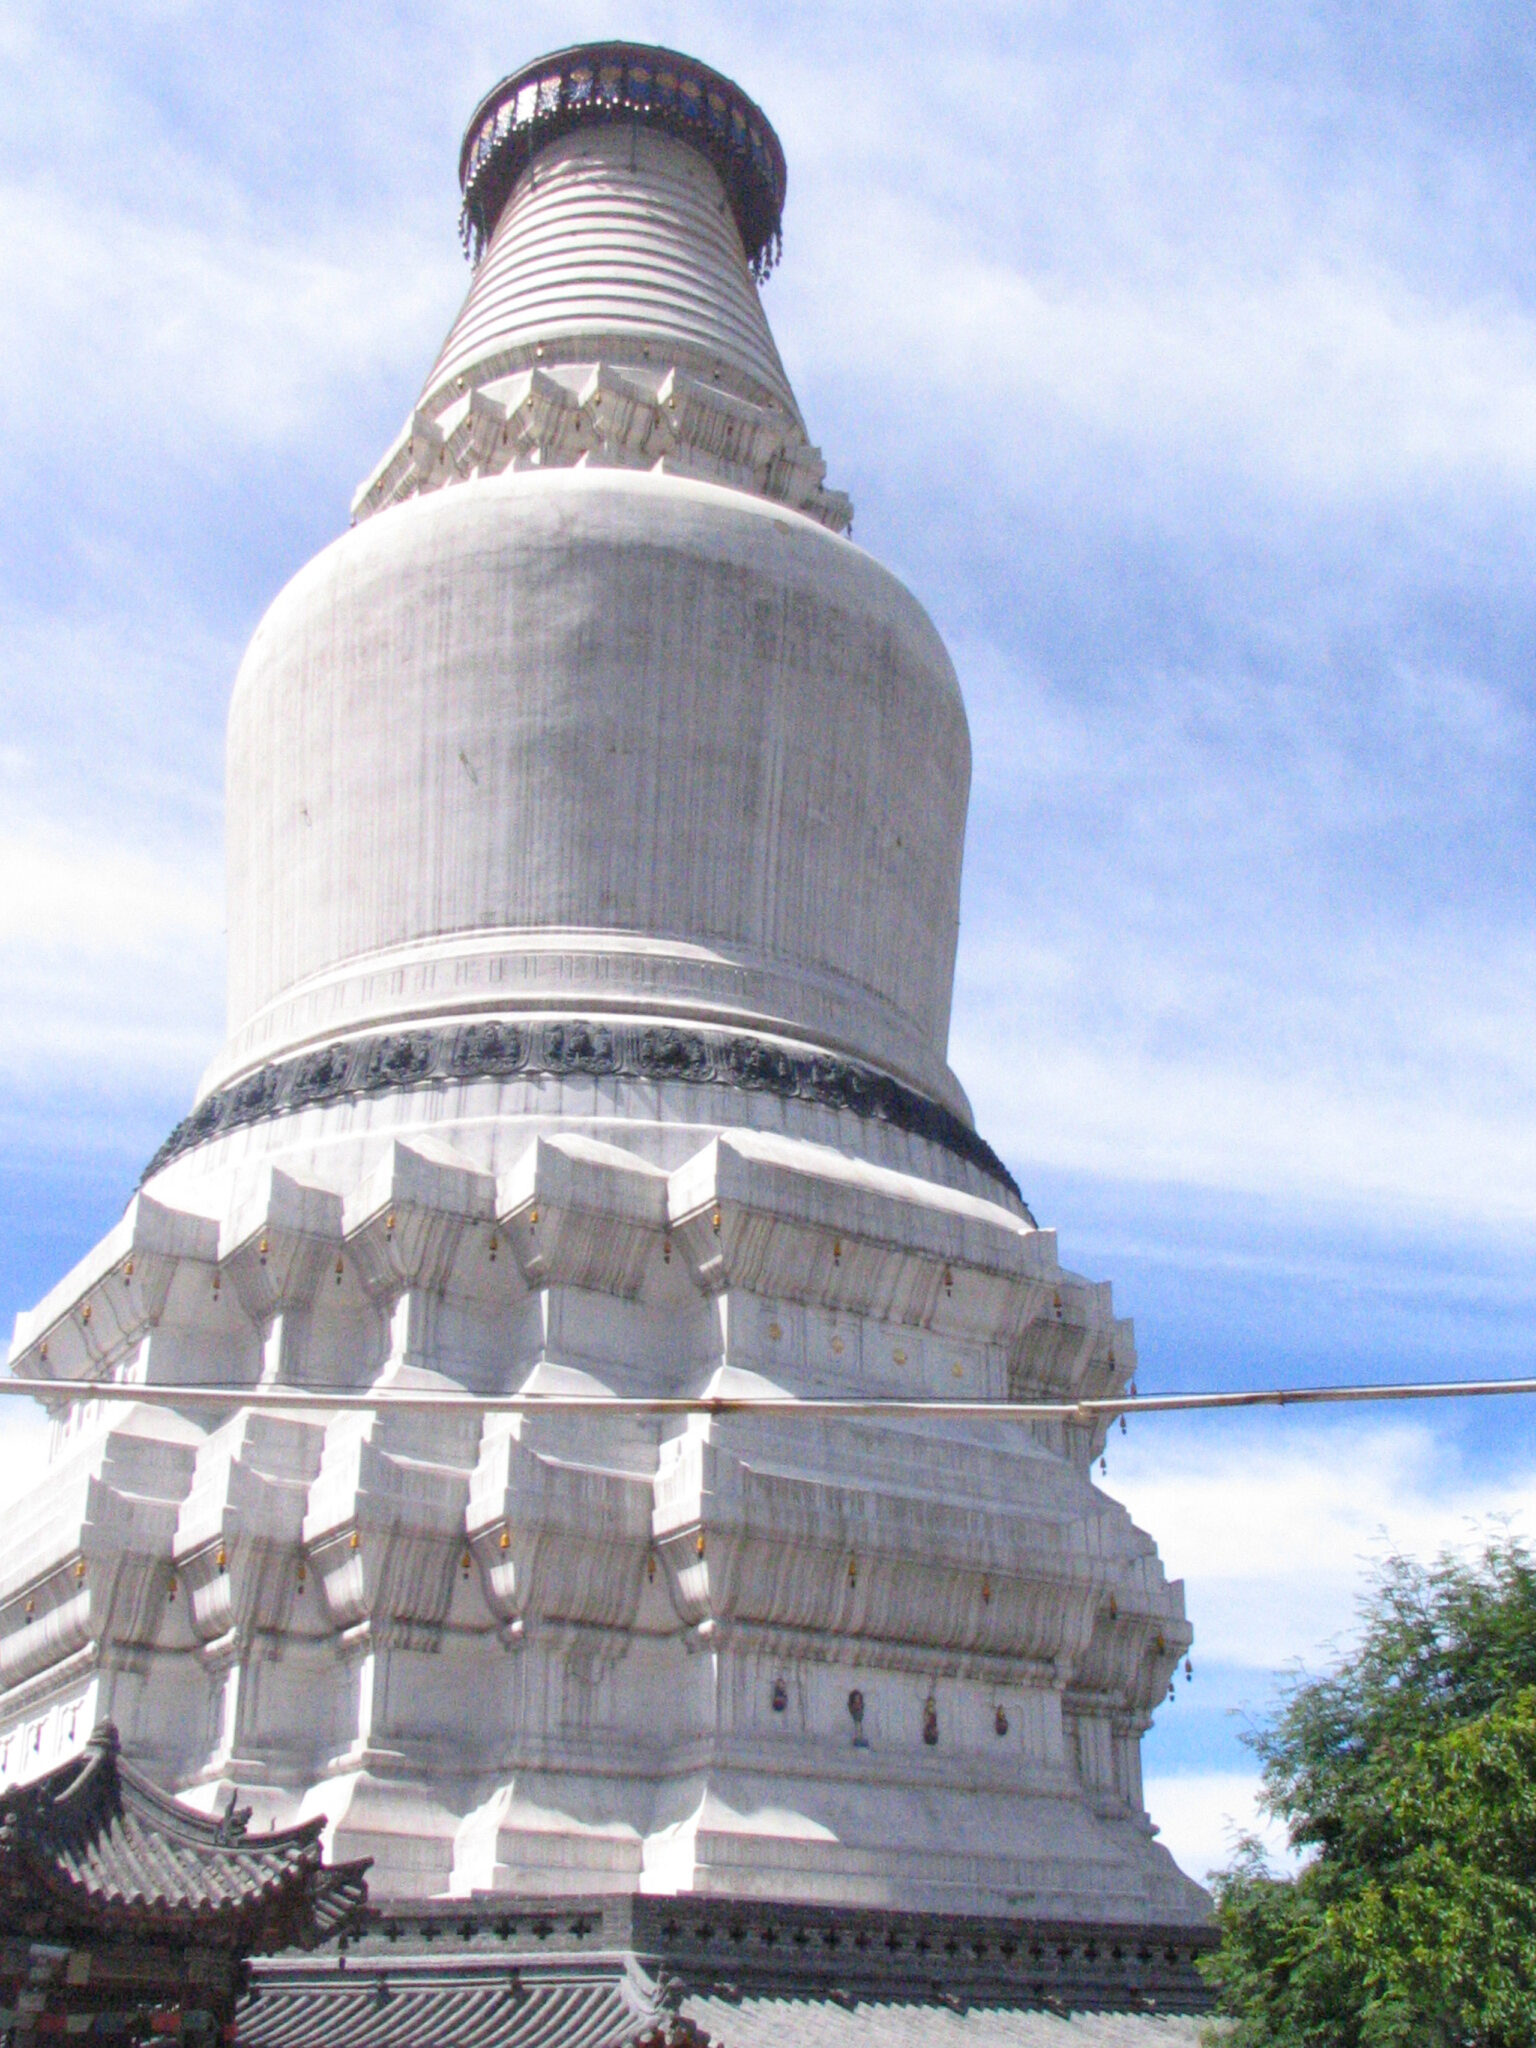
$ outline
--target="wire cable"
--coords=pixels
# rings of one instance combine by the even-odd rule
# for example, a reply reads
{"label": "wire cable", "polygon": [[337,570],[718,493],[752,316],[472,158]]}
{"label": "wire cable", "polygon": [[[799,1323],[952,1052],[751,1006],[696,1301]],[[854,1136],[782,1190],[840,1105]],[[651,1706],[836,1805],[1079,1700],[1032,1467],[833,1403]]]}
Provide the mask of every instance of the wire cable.
{"label": "wire cable", "polygon": [[110,1400],[151,1406],[278,1409],[287,1413],[398,1410],[426,1413],[477,1414],[590,1413],[664,1418],[769,1413],[782,1418],[898,1418],[1088,1422],[1130,1415],[1536,1395],[1536,1378],[1420,1382],[1088,1397],[1082,1399],[1021,1401],[870,1396],[800,1397],[789,1394],[733,1393],[663,1396],[562,1392],[479,1395],[468,1391],[395,1387],[366,1390],[264,1385],[243,1387],[2,1378],[0,1393],[66,1405]]}

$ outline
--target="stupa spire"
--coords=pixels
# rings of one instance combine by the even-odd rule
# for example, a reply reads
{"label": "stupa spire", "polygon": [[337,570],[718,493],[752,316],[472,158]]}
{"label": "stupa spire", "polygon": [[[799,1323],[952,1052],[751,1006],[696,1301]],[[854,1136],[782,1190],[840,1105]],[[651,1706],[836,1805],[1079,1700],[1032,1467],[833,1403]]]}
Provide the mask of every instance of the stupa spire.
{"label": "stupa spire", "polygon": [[558,53],[508,76],[475,110],[461,148],[462,230],[476,275],[407,425],[353,503],[356,518],[445,483],[520,468],[600,464],[699,476],[785,502],[841,532],[852,518],[847,497],[824,488],[825,464],[808,438],[757,292],[779,249],[786,176],[782,149],[764,115],[728,79],[674,52],[612,42]]}

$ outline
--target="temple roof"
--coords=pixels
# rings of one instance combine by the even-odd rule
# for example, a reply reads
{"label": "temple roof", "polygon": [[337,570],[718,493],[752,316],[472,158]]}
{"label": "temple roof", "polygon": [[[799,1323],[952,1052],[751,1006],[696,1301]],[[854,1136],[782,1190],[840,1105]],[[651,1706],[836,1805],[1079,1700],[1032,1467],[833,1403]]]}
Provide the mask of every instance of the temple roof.
{"label": "temple roof", "polygon": [[1210,1929],[1144,1930],[756,1901],[589,1895],[540,1901],[485,1894],[467,1899],[381,1903],[343,1955],[269,1957],[253,1965],[251,1994],[236,2015],[240,2048],[598,2048],[1040,2048],[1197,2048],[1213,1997],[1194,1962],[1214,1942]]}
{"label": "temple roof", "polygon": [[288,1972],[242,2006],[237,2026],[240,2048],[441,2048],[937,2048],[948,2042],[955,2048],[1196,2048],[1209,2022],[1193,2014],[1063,2011],[922,1997],[861,2000],[846,1996],[699,1996],[650,1977],[634,1956],[546,1961],[536,1972],[451,1969],[429,1975],[407,1968],[353,1971],[303,1982]]}
{"label": "temple roof", "polygon": [[655,1985],[627,1958],[610,1958],[526,1975],[516,1970],[432,1973],[380,1970],[299,1980],[287,1972],[279,1984],[261,1990],[241,2008],[238,2025],[241,2048],[376,2048],[639,2048],[704,2048],[704,2037],[669,2012]]}
{"label": "temple roof", "polygon": [[244,1832],[248,1814],[233,1809],[218,1821],[198,1814],[163,1793],[121,1758],[116,1728],[105,1722],[92,1734],[82,1754],[40,1779],[0,1794],[0,1933],[80,1938],[96,1934],[156,1938],[195,1935],[200,1946],[261,1953],[296,1945],[311,1947],[356,1924],[366,1897],[365,1862],[327,1867],[319,1844],[323,1820],[250,1838]]}

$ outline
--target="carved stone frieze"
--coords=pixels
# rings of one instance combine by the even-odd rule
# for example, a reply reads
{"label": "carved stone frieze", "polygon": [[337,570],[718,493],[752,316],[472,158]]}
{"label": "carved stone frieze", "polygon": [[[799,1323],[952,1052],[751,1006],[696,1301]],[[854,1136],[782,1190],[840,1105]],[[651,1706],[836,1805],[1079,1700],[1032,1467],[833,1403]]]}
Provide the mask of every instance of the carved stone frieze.
{"label": "carved stone frieze", "polygon": [[622,370],[603,363],[497,376],[453,398],[437,414],[419,408],[353,501],[354,523],[425,492],[507,471],[585,466],[645,469],[712,482],[773,500],[841,534],[851,527],[853,504],[846,494],[825,487],[826,462],[795,419],[776,408],[752,403],[673,366],[651,377],[627,363]]}
{"label": "carved stone frieze", "polygon": [[872,1067],[823,1053],[794,1049],[746,1034],[566,1019],[532,1023],[488,1021],[348,1039],[298,1055],[204,1097],[170,1135],[144,1171],[146,1181],[182,1154],[226,1132],[289,1113],[378,1092],[485,1079],[599,1076],[720,1086],[810,1102],[909,1131],[977,1167],[1017,1197],[1018,1185],[989,1145],[948,1109]]}

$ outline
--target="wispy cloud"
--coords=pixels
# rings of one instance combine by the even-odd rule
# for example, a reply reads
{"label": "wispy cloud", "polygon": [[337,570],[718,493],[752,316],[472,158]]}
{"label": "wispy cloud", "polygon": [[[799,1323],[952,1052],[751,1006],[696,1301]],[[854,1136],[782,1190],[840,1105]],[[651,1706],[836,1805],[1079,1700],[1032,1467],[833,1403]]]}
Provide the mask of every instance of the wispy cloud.
{"label": "wispy cloud", "polygon": [[0,189],[0,341],[10,370],[0,402],[0,432],[35,432],[41,406],[52,411],[46,439],[86,464],[118,469],[129,446],[150,442],[180,472],[236,463],[256,452],[284,448],[330,424],[349,386],[367,383],[414,332],[426,344],[430,303],[449,264],[419,265],[413,240],[386,220],[316,239],[296,220],[280,236],[228,218],[212,221],[126,207],[108,191],[90,204],[49,176]]}
{"label": "wispy cloud", "polygon": [[1200,1662],[1266,1674],[1294,1663],[1313,1666],[1349,1641],[1371,1570],[1391,1553],[1430,1558],[1444,1548],[1467,1549],[1503,1525],[1536,1534],[1536,1449],[1521,1468],[1499,1474],[1461,1468],[1443,1436],[1425,1423],[1290,1422],[1270,1429],[1239,1417],[1221,1427],[1139,1423],[1128,1438],[1115,1440],[1108,1487],[1157,1538],[1166,1570],[1186,1579]]}
{"label": "wispy cloud", "polygon": [[861,374],[880,373],[907,404],[899,424],[931,454],[963,452],[968,475],[985,463],[1001,500],[1017,504],[1042,477],[1070,471],[1082,439],[1117,468],[1131,451],[1168,469],[1142,485],[1188,499],[1202,477],[1241,477],[1307,502],[1314,511],[1456,481],[1526,491],[1536,482],[1536,319],[1506,305],[1439,303],[1397,281],[1302,255],[1289,275],[1245,273],[1065,282],[955,247],[941,218],[916,219],[906,205],[844,214],[841,241],[822,255],[826,268],[871,279],[857,300],[816,301],[811,338],[835,360],[862,357]]}
{"label": "wispy cloud", "polygon": [[1268,687],[1257,677],[1181,673],[1112,681],[1090,695],[1031,671],[1023,655],[971,649],[980,756],[954,1054],[995,1136],[1015,1151],[1115,1173],[1375,1198],[1424,1189],[1464,1210],[1529,1215],[1536,1193],[1536,1074],[1528,1023],[1536,997],[1536,936],[1518,858],[1531,846],[1529,707],[1487,676],[1391,674],[1369,683],[1313,672]]}
{"label": "wispy cloud", "polygon": [[1321,1674],[1349,1651],[1374,1573],[1390,1555],[1430,1560],[1445,1551],[1472,1552],[1497,1533],[1536,1534],[1536,1451],[1527,1434],[1513,1434],[1508,1460],[1461,1457],[1453,1439],[1425,1424],[1289,1418],[1275,1423],[1251,1415],[1203,1425],[1185,1421],[1139,1422],[1129,1437],[1112,1439],[1108,1487],[1157,1538],[1166,1569],[1183,1579],[1195,1631],[1195,1681],[1160,1711],[1146,1750],[1147,1804],[1177,1859],[1197,1879],[1229,1862],[1238,1830],[1257,1832],[1278,1861],[1287,1858],[1283,1829],[1259,1812],[1257,1767],[1242,1764],[1241,1734],[1267,1722],[1290,1678]]}
{"label": "wispy cloud", "polygon": [[168,858],[169,849],[147,855],[51,826],[18,827],[0,830],[0,974],[7,996],[0,1022],[0,1054],[10,1087],[57,1074],[63,1064],[87,1069],[98,1086],[109,1071],[148,1086],[165,1071],[197,1060],[218,1020],[218,971],[222,948],[222,893],[206,874],[200,879]]}

